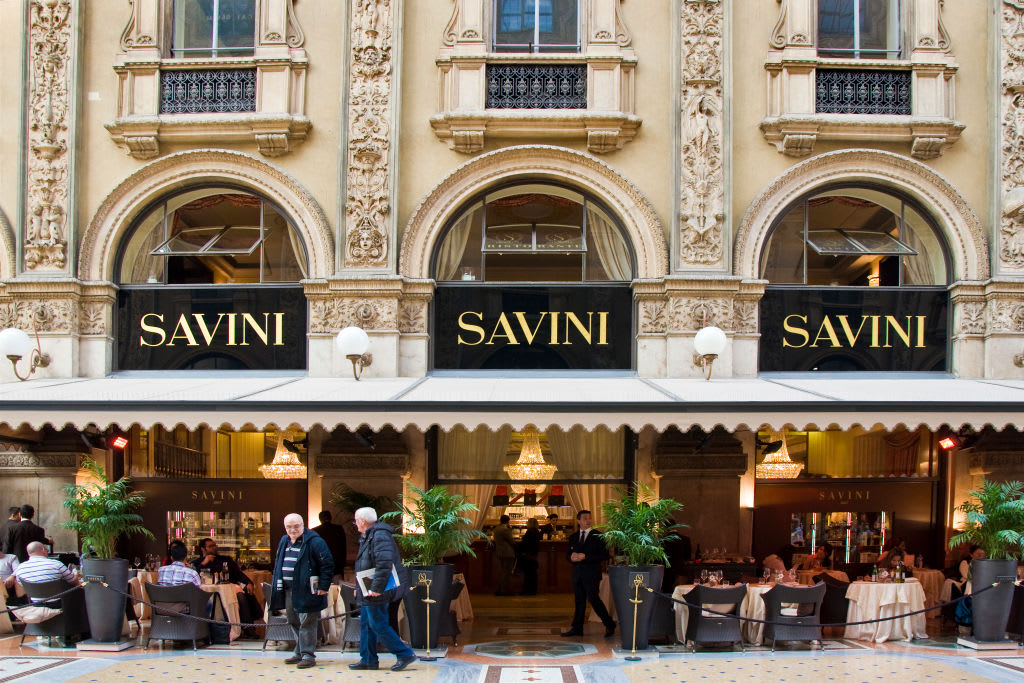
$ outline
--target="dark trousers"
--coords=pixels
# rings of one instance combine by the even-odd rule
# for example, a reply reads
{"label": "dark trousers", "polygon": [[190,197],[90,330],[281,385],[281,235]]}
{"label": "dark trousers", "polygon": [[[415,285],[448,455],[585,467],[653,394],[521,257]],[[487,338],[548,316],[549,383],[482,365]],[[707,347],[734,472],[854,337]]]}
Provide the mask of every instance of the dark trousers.
{"label": "dark trousers", "polygon": [[599,595],[600,578],[573,576],[573,583],[575,602],[574,615],[571,628],[582,632],[585,618],[586,604],[589,601],[594,611],[604,624],[606,628],[611,628],[615,625]]}
{"label": "dark trousers", "polygon": [[523,588],[522,593],[526,595],[535,595],[537,592],[539,562],[537,556],[523,555],[519,557],[519,565],[523,573]]}
{"label": "dark trousers", "polygon": [[362,604],[360,614],[361,625],[360,642],[360,661],[365,664],[378,665],[377,643],[380,642],[399,659],[415,656],[413,650],[404,643],[389,623],[388,612],[388,605],[384,603]]}
{"label": "dark trousers", "polygon": [[496,592],[498,594],[509,594],[511,591],[511,583],[516,560],[513,555],[508,557],[498,557],[500,570],[498,586]]}
{"label": "dark trousers", "polygon": [[295,638],[295,643],[294,655],[309,660],[314,660],[318,634],[317,629],[321,612],[297,612],[292,605],[292,590],[287,590],[286,595],[286,617]]}

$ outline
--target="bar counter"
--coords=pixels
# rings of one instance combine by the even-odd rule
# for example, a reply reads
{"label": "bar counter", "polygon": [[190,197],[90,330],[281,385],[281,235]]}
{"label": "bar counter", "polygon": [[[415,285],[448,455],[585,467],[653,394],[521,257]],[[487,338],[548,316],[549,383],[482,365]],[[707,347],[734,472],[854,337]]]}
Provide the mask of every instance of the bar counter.
{"label": "bar counter", "polygon": [[[446,558],[446,561],[455,565],[455,571],[465,574],[467,588],[472,592],[481,592],[492,593],[498,588],[499,568],[494,546],[481,541],[473,543],[472,547],[476,558],[467,555]],[[553,593],[572,593],[570,562],[566,558],[568,547],[568,541],[541,541],[538,557],[538,594]],[[517,593],[522,591],[523,575],[517,570],[511,585],[512,592]]]}

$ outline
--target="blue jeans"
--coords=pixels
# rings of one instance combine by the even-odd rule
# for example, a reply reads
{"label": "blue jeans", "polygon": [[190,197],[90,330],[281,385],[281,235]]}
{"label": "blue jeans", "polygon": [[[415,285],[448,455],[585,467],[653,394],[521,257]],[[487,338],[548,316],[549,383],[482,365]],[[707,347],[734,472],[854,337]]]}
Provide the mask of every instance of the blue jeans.
{"label": "blue jeans", "polygon": [[317,643],[318,633],[317,629],[320,616],[320,612],[297,612],[292,605],[292,593],[290,589],[286,593],[286,617],[295,638],[295,643],[294,655],[310,660],[315,660],[315,648]]}
{"label": "blue jeans", "polygon": [[360,648],[360,661],[365,664],[378,665],[377,645],[379,641],[399,659],[408,658],[414,656],[413,650],[404,643],[390,625],[388,618],[388,605],[384,603],[362,604],[360,614],[361,625]]}

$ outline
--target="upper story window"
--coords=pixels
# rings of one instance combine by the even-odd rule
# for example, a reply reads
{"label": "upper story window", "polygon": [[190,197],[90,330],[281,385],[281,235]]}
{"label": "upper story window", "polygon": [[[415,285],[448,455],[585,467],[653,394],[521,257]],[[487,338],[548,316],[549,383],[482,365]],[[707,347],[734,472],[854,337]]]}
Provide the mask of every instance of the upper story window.
{"label": "upper story window", "polygon": [[163,200],[140,219],[122,254],[119,282],[127,284],[252,284],[274,282],[297,282],[306,276],[305,252],[298,236],[280,210],[272,203],[257,195],[232,188],[206,187],[189,190]]}
{"label": "upper story window", "polygon": [[254,55],[255,37],[255,20],[256,0],[173,0],[173,32],[171,52],[173,57],[229,57],[250,56]]}
{"label": "upper story window", "polygon": [[459,213],[441,241],[435,256],[435,276],[438,281],[458,280],[499,282],[530,282],[631,281],[633,271],[633,258],[617,223],[600,203],[578,192],[558,186],[543,184],[513,186],[491,191]]}
{"label": "upper story window", "polygon": [[811,286],[938,286],[948,284],[948,273],[944,248],[930,220],[917,208],[900,197],[871,188],[843,187],[814,193],[798,201],[779,219],[767,243],[762,262],[762,276],[773,284],[799,284]]}
{"label": "upper story window", "polygon": [[901,59],[900,0],[818,0],[818,56],[832,58],[879,59]]}
{"label": "upper story window", "polygon": [[495,52],[579,52],[581,48],[579,40],[580,26],[579,0],[494,0],[494,35],[493,48]]}

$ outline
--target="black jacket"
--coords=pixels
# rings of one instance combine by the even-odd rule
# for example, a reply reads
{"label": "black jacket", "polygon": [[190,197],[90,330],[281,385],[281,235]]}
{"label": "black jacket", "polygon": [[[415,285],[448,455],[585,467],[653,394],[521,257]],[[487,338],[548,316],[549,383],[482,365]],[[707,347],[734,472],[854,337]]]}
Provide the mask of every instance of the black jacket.
{"label": "black jacket", "polygon": [[205,565],[202,562],[205,558],[200,558],[192,562],[192,566],[198,573],[205,569],[210,571],[217,576],[221,572],[225,561],[228,565],[229,577],[230,582],[241,585],[246,585],[252,583],[251,579],[244,573],[236,562],[230,557],[218,554],[215,559]]}
{"label": "black jacket", "polygon": [[[327,545],[316,532],[306,529],[301,537],[301,547],[294,571],[291,593],[294,611],[302,613],[318,612],[324,609],[327,603],[326,595],[318,595],[310,590],[310,578],[316,576],[319,581],[319,590],[328,591],[333,575],[334,563]],[[279,543],[273,575],[271,603],[271,609],[277,610],[285,608],[285,597],[283,587],[282,570],[285,551],[290,541],[288,536],[284,535]]]}
{"label": "black jacket", "polygon": [[363,595],[361,590],[356,589],[356,597],[358,604],[366,604],[387,603],[398,597],[404,590],[385,589],[394,566],[398,566],[398,574],[402,582],[407,581],[401,565],[401,555],[393,536],[394,531],[391,525],[378,521],[366,530],[360,537],[354,568],[356,573],[369,569],[375,569],[369,591],[382,594],[374,597]]}
{"label": "black jacket", "polygon": [[335,561],[335,574],[342,574],[344,566],[347,564],[347,541],[345,532],[343,526],[335,523],[325,523],[311,529],[317,532],[326,542]]}
{"label": "black jacket", "polygon": [[573,579],[592,580],[600,581],[601,575],[601,564],[610,558],[602,536],[597,530],[591,528],[584,543],[580,543],[581,534],[579,530],[570,536],[567,557],[570,561],[572,553],[583,553],[587,556],[581,562],[572,562],[573,572]]}
{"label": "black jacket", "polygon": [[9,528],[7,537],[4,541],[5,552],[16,555],[21,563],[28,560],[27,546],[34,541],[45,543],[49,542],[43,529],[30,520],[25,519]]}

